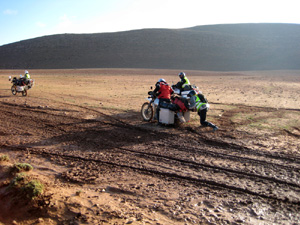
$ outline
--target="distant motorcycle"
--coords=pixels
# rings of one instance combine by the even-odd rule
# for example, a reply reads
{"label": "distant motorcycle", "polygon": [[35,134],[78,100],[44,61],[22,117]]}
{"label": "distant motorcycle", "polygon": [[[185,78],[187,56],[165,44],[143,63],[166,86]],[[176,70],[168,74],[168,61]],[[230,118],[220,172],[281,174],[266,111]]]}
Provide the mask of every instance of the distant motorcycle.
{"label": "distant motorcycle", "polygon": [[34,81],[35,80],[31,79],[26,80],[21,77],[22,78],[18,79],[15,77],[12,79],[10,75],[9,77],[9,82],[10,80],[12,84],[11,91],[13,95],[16,95],[18,93],[22,93],[22,96],[27,96],[27,91],[33,87],[34,85]]}

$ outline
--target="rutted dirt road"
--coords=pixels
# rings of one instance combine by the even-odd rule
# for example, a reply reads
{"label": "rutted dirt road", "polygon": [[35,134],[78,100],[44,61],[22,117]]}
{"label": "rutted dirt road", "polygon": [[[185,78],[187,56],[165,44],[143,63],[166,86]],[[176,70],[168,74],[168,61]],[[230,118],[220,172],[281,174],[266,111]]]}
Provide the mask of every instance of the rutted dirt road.
{"label": "rutted dirt road", "polygon": [[[0,221],[9,224],[14,220],[22,224],[40,223],[49,224],[274,224],[296,224],[300,219],[300,184],[299,119],[300,111],[298,107],[280,108],[269,106],[265,107],[216,101],[211,102],[213,110],[207,117],[219,126],[220,130],[213,132],[208,128],[200,128],[197,116],[179,129],[143,122],[140,117],[138,110],[122,109],[124,98],[119,100],[119,108],[88,105],[72,100],[62,100],[57,96],[58,92],[45,91],[43,95],[35,94],[32,88],[32,95],[27,97],[13,96],[1,89],[2,96],[0,100],[0,146],[1,154],[7,154],[15,161],[27,162],[34,166],[34,175],[38,176],[46,183],[48,195],[53,194],[49,206],[41,211],[23,211],[18,214],[15,209],[6,207],[6,216],[0,213]],[[277,126],[277,129],[269,129],[266,125],[273,126],[273,120],[279,118],[286,126]],[[85,97],[74,91],[69,96],[84,101]],[[7,201],[6,196],[1,194],[0,201]],[[109,100],[103,100],[99,102],[105,105]],[[95,99],[86,95],[86,99]],[[294,122],[289,124],[288,119]]]}

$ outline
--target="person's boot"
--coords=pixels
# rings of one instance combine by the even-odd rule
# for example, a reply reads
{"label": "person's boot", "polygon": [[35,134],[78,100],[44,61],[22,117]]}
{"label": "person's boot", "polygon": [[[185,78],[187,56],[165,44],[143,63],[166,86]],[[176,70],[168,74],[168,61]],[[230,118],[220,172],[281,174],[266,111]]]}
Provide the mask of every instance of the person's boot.
{"label": "person's boot", "polygon": [[219,129],[217,126],[214,126],[213,131],[215,131]]}
{"label": "person's boot", "polygon": [[217,126],[211,123],[209,123],[208,126],[214,129],[212,130],[215,131],[219,129]]}

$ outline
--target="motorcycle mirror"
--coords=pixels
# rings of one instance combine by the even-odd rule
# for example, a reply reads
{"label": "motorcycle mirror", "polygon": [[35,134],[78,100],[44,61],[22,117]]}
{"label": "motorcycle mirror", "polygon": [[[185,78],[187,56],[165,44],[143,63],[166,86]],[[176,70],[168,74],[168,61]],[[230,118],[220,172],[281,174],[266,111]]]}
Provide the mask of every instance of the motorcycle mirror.
{"label": "motorcycle mirror", "polygon": [[152,90],[153,88],[151,85],[150,89]]}

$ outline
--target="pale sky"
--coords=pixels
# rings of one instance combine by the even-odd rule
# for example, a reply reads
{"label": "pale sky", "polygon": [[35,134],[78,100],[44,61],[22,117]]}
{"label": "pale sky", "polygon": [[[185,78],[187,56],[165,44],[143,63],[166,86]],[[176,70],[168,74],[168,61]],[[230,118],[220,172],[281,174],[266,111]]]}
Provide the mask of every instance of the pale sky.
{"label": "pale sky", "polygon": [[54,34],[69,33],[95,33],[114,32],[150,28],[184,28],[202,25],[221,24],[244,23],[289,23],[300,24],[300,0],[0,0],[0,46],[6,44],[37,37]]}

